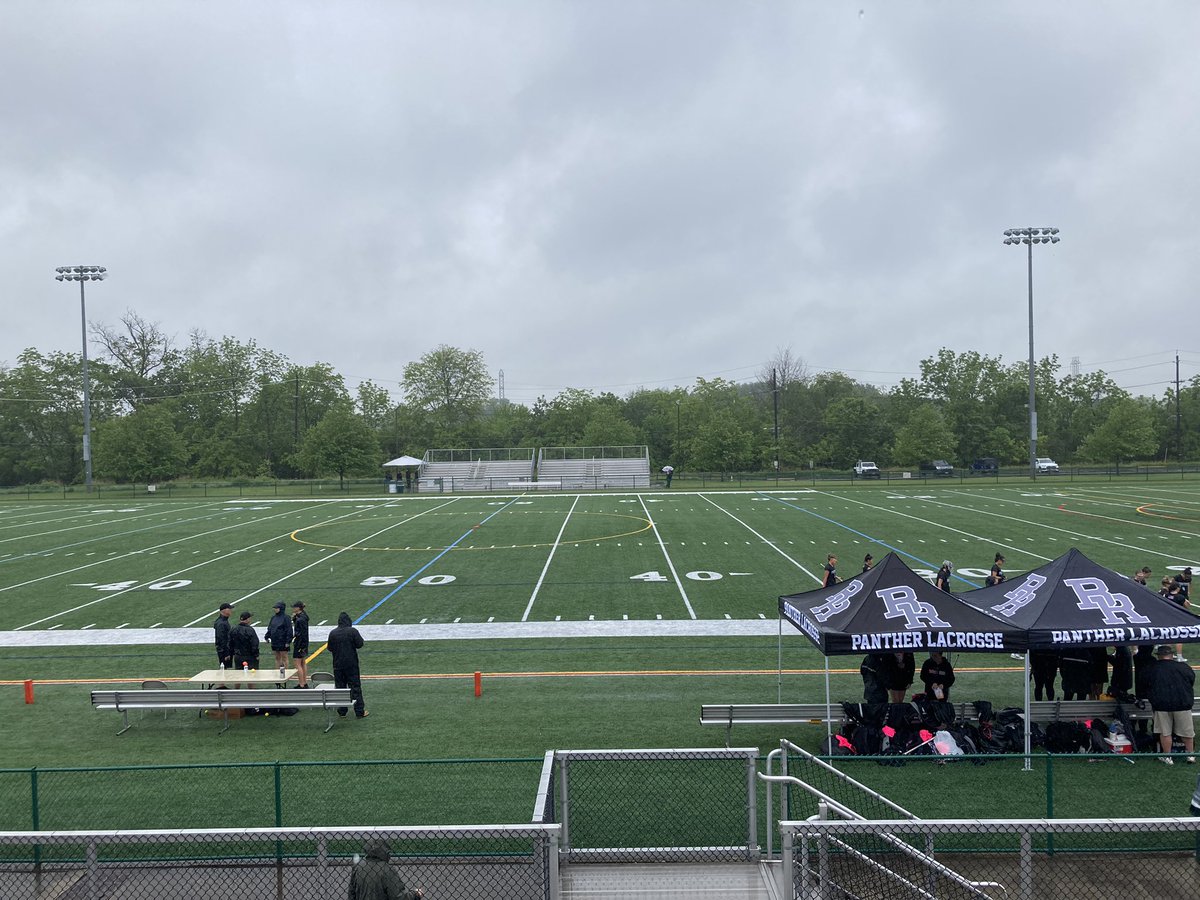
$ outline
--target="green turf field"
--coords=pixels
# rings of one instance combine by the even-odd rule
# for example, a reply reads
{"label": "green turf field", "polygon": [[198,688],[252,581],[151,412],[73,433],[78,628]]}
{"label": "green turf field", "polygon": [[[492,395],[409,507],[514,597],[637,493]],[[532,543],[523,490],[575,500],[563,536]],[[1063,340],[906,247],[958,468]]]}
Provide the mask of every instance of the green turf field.
{"label": "green turf field", "polygon": [[[517,759],[504,799],[524,811],[542,752],[551,748],[720,746],[724,731],[697,725],[700,703],[823,699],[824,661],[790,625],[779,638],[776,597],[817,585],[826,553],[836,552],[843,577],[857,572],[863,555],[898,551],[915,570],[931,576],[944,557],[955,561],[962,590],[981,583],[997,549],[1006,553],[1010,575],[1037,566],[1073,547],[1121,573],[1149,564],[1156,576],[1198,561],[1200,482],[1089,483],[1042,480],[1036,485],[958,484],[757,492],[651,492],[631,494],[260,500],[16,501],[0,504],[0,596],[6,615],[0,641],[2,764],[13,768],[124,765],[371,760]],[[261,632],[273,601],[308,603],[315,646],[342,609],[360,622],[368,643],[362,654],[369,720],[343,722],[326,736],[314,711],[289,719],[246,719],[219,738],[216,723],[184,713],[134,715],[136,727],[118,738],[119,715],[91,710],[87,693],[97,682],[184,679],[211,664],[211,622],[222,600],[253,611]],[[1114,777],[1161,807],[1184,795],[1192,768],[1108,763],[1084,768],[1057,802],[1075,811],[1104,807],[1105,783]],[[1013,767],[997,761],[983,767],[953,766],[930,775],[941,793],[991,797],[997,815],[1016,804],[1027,815],[1045,813],[1045,777],[1023,773],[1001,789],[995,779]],[[1020,703],[1021,664],[1005,656],[958,654],[955,699],[989,698],[997,707]],[[929,783],[872,765],[861,776],[915,802],[936,803]],[[834,658],[833,698],[856,699],[861,691],[856,658]],[[742,728],[733,743],[771,749],[781,736],[775,728]],[[815,749],[821,730],[803,726],[787,737]],[[35,680],[36,703],[23,703],[23,680]],[[313,770],[311,778],[351,777],[344,771]],[[472,692],[475,671],[484,672],[482,698]],[[427,774],[417,781],[445,788],[444,777]],[[196,782],[235,776],[204,770]],[[311,668],[329,668],[319,655]]]}

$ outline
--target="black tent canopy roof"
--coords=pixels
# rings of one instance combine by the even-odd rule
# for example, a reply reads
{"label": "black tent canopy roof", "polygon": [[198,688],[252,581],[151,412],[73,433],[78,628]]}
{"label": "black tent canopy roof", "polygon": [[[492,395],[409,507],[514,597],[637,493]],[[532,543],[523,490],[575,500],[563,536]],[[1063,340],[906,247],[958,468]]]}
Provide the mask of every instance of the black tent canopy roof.
{"label": "black tent canopy roof", "polygon": [[1024,630],[991,613],[963,603],[954,595],[943,592],[912,571],[896,553],[889,553],[873,569],[830,587],[779,597],[779,614],[801,631],[826,655],[936,649],[959,652],[1002,652],[1026,650]]}

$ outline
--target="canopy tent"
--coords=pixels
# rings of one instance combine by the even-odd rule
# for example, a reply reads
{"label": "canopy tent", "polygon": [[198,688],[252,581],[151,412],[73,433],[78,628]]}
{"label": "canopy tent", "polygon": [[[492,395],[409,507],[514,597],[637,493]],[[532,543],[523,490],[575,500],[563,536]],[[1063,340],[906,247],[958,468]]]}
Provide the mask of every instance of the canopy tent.
{"label": "canopy tent", "polygon": [[422,465],[422,460],[408,455],[404,455],[384,463],[381,467],[401,467],[418,466]]}
{"label": "canopy tent", "polygon": [[1097,646],[1200,642],[1200,620],[1178,604],[1128,578],[1091,560],[1074,547],[1065,554],[1043,566],[996,585],[958,594],[962,602],[1026,633],[1030,649],[1051,649],[1062,646]]}
{"label": "canopy tent", "polygon": [[889,553],[873,569],[835,585],[779,598],[780,615],[807,636],[825,656],[858,653],[930,650],[969,652],[998,652],[1026,650],[1024,631],[989,612],[962,603],[957,596],[943,592],[912,571],[896,553]]}

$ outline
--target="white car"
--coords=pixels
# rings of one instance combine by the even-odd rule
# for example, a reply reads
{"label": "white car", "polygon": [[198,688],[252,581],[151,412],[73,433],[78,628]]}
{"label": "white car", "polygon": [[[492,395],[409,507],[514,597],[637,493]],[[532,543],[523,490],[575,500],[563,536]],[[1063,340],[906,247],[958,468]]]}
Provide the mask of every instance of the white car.
{"label": "white car", "polygon": [[1052,458],[1040,457],[1035,459],[1035,467],[1038,474],[1059,474],[1059,466]]}
{"label": "white car", "polygon": [[881,478],[881,473],[874,461],[858,461],[854,467],[854,473],[857,478]]}

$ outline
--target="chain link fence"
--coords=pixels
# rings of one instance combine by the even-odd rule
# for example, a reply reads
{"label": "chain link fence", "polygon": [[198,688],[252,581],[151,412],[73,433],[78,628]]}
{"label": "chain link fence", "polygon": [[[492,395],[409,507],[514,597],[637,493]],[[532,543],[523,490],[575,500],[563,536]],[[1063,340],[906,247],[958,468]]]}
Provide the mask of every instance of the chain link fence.
{"label": "chain link fence", "polygon": [[323,829],[269,829],[261,830],[34,833],[0,834],[0,900],[27,900],[52,897],[58,900],[229,900],[233,898],[312,900],[348,897],[351,877],[380,879],[389,870],[410,890],[422,889],[431,900],[504,900],[557,897],[557,826],[495,825],[451,828]]}
{"label": "chain link fence", "polygon": [[558,821],[563,827],[562,850],[566,862],[639,862],[744,861],[758,857],[757,748],[718,749],[556,751],[557,791],[554,801]]}
{"label": "chain link fence", "polygon": [[[941,900],[1037,900],[1041,898],[1086,897],[1090,900],[1129,900],[1135,896],[1180,899],[1200,897],[1200,855],[1196,846],[1200,820],[1184,818],[1086,820],[920,820],[814,820],[783,823],[783,877],[790,873],[792,896],[806,900],[912,900],[937,897]],[[1104,847],[1125,849],[1120,856]]]}

